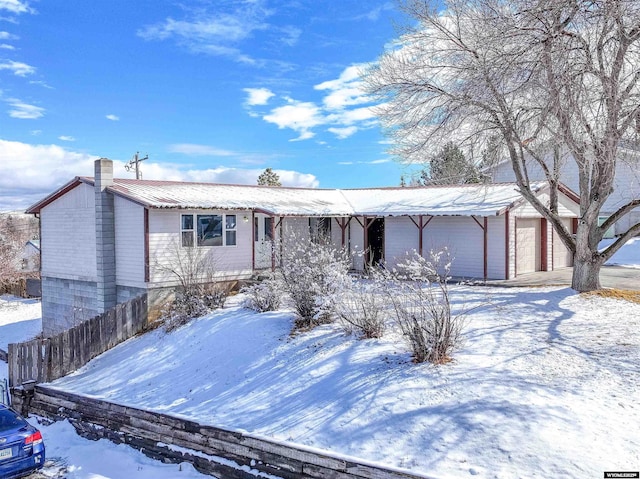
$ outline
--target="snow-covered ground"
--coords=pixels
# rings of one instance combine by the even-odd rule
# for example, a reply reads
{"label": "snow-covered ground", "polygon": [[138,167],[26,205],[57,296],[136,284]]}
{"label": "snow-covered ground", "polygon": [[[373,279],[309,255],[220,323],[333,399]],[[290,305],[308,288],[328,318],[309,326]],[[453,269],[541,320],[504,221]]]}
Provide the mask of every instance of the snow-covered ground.
{"label": "snow-covered ground", "polygon": [[[616,265],[633,268],[640,268],[640,237],[636,237],[626,242],[626,244],[605,264],[612,265]],[[616,240],[613,239],[606,240],[603,240],[600,244],[600,250],[608,246]]]}
{"label": "snow-covered ground", "polygon": [[334,325],[325,325],[307,333],[289,336],[293,318],[288,312],[258,314],[232,306],[203,317],[170,334],[158,330],[118,346],[75,373],[54,383],[56,387],[121,403],[189,417],[200,422],[246,430],[442,477],[599,477],[608,470],[637,470],[640,463],[640,430],[629,425],[640,424],[640,305],[623,301],[580,295],[567,288],[521,288],[515,289],[456,287],[453,294],[458,304],[483,305],[469,315],[464,345],[451,364],[439,367],[414,364],[396,331],[378,340],[359,340]]}
{"label": "snow-covered ground", "polygon": [[196,471],[191,464],[165,464],[147,457],[137,450],[123,444],[117,445],[107,440],[91,441],[78,436],[69,422],[65,421],[55,423],[48,426],[36,423],[34,417],[28,420],[41,429],[46,446],[47,462],[42,472],[28,477],[32,479],[126,479],[132,478],[139,479],[197,479],[212,478]]}
{"label": "snow-covered ground", "polygon": [[[189,464],[176,465],[166,464],[148,458],[138,451],[124,445],[116,445],[106,440],[92,441],[84,439],[77,435],[73,427],[67,421],[48,425],[37,424],[35,417],[28,420],[41,429],[45,442],[48,460],[45,469],[40,473],[29,477],[35,479],[45,478],[88,479],[122,479],[126,478],[147,479],[190,479],[211,477],[199,473]],[[24,341],[33,338],[41,331],[41,307],[39,301],[5,295],[0,297],[0,349],[7,350],[8,343]],[[7,364],[0,360],[0,381],[8,376]]]}
{"label": "snow-covered ground", "polygon": [[[76,373],[53,384],[57,387],[136,406],[190,417],[197,421],[246,430],[426,473],[438,478],[483,477],[601,477],[604,470],[640,470],[640,342],[640,304],[577,294],[566,288],[519,288],[515,289],[456,287],[453,295],[457,304],[482,305],[469,315],[464,344],[450,364],[438,367],[413,364],[398,332],[390,331],[383,339],[362,341],[332,324],[293,337],[289,335],[293,319],[290,312],[256,314],[237,307],[239,297],[227,307],[170,334],[158,330],[127,342],[98,358]],[[49,454],[55,460],[43,477],[91,478],[202,477],[191,466],[163,465],[132,449],[105,441],[91,442],[78,437],[67,421],[42,428]],[[40,330],[40,303],[3,296],[0,300],[0,347],[32,337]],[[640,239],[631,240],[609,263],[640,266]],[[0,361],[0,379],[6,374],[6,365]]]}
{"label": "snow-covered ground", "polygon": [[[29,299],[24,299],[9,295],[2,295],[0,298],[0,349],[7,351],[9,343],[25,341],[33,338],[41,332],[41,306],[39,300]],[[0,383],[3,379],[8,377],[8,371],[7,364],[0,360]]]}

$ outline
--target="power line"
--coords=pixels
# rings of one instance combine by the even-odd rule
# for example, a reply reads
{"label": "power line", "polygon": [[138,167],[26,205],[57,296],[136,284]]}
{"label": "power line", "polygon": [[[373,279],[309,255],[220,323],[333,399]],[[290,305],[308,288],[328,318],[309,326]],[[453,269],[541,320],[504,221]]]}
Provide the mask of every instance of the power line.
{"label": "power line", "polygon": [[125,164],[125,168],[128,172],[135,168],[136,179],[142,179],[142,173],[139,168],[139,164],[143,161],[148,159],[148,154],[143,158],[139,158],[139,152],[136,152],[132,160]]}

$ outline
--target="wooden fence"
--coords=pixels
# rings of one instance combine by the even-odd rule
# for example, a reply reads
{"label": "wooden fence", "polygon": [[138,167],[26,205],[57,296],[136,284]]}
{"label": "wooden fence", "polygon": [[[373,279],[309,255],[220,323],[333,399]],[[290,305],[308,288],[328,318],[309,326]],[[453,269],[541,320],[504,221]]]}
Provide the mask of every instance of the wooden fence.
{"label": "wooden fence", "polygon": [[[30,412],[57,420],[68,418],[80,434],[91,439],[107,438],[117,443],[126,443],[157,459],[175,463],[190,462],[201,472],[228,479],[255,479],[257,471],[275,478],[298,479],[429,479],[423,473],[385,466],[360,459],[277,440],[260,435],[200,424],[194,421],[179,417],[117,404],[64,391],[37,384],[33,398],[30,402]],[[20,409],[22,397],[18,394],[14,399],[14,407]]]}
{"label": "wooden fence", "polygon": [[80,368],[92,359],[142,331],[147,325],[147,294],[118,305],[104,313],[50,338],[41,338],[21,343],[9,344],[8,359],[10,387],[16,387],[26,381],[49,382],[64,376]]}

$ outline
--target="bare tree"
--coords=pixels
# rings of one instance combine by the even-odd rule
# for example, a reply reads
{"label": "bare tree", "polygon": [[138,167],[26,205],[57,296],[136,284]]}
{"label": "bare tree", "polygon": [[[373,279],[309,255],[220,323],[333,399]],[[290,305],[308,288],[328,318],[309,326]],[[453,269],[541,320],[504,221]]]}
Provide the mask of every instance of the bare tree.
{"label": "bare tree", "polygon": [[201,316],[215,309],[222,307],[229,292],[229,285],[224,282],[220,282],[216,276],[218,270],[216,260],[211,248],[195,246],[182,246],[179,241],[174,241],[167,244],[166,250],[155,258],[155,271],[162,274],[169,280],[179,284],[173,301],[165,306],[162,314],[165,328],[169,331],[181,326],[196,317]]}
{"label": "bare tree", "polygon": [[22,257],[25,246],[29,240],[33,239],[38,237],[38,223],[36,219],[29,216],[17,214],[0,214],[0,280],[13,280],[23,275],[22,266]]}
{"label": "bare tree", "polygon": [[[379,114],[387,133],[396,141],[395,153],[407,161],[419,161],[452,140],[468,151],[481,151],[496,147],[498,138],[502,154],[510,159],[520,192],[551,223],[564,243],[574,255],[573,288],[579,291],[598,290],[600,268],[630,237],[640,232],[640,223],[633,225],[603,252],[598,251],[598,245],[608,229],[640,204],[640,198],[630,198],[599,227],[598,218],[603,205],[612,192],[621,145],[626,141],[637,143],[640,119],[640,3],[635,1],[583,0],[452,0],[445,2],[445,9],[438,12],[435,1],[405,0],[401,6],[417,24],[406,29],[395,49],[388,51],[366,74],[369,90],[381,99]],[[563,225],[557,212],[558,172],[573,161],[579,176],[580,215],[575,236]],[[529,175],[531,163],[542,170],[550,184],[552,201],[544,203],[533,193]]]}

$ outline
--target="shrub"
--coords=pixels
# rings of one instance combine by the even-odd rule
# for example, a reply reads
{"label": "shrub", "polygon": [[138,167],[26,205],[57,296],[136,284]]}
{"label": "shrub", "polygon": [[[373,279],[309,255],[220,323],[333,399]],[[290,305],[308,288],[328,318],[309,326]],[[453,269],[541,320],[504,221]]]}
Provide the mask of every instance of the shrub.
{"label": "shrub", "polygon": [[175,299],[164,308],[162,314],[162,318],[164,325],[166,331],[172,331],[188,323],[193,319],[204,315],[216,309],[222,308],[230,290],[225,286],[220,284],[215,284],[211,285],[195,285],[190,288],[181,290],[176,293]]}
{"label": "shrub", "polygon": [[397,322],[413,353],[414,361],[419,363],[427,361],[437,365],[450,361],[453,350],[459,346],[464,325],[464,314],[453,315],[451,309],[450,292],[448,286],[449,275],[451,264],[448,251],[445,249],[438,252],[431,252],[428,259],[414,253],[399,264],[393,273],[384,273],[385,278],[392,280],[387,282],[386,295],[390,300]]}
{"label": "shrub", "polygon": [[340,299],[335,305],[335,312],[342,322],[345,330],[350,331],[355,330],[360,333],[363,338],[381,338],[384,332],[385,320],[386,311],[384,307],[384,297],[380,295],[380,290],[374,282],[353,281],[350,290],[345,292]]}
{"label": "shrub", "polygon": [[281,248],[282,254],[279,271],[283,287],[290,298],[299,317],[296,323],[296,327],[306,329],[330,320],[337,297],[351,282],[348,272],[351,264],[350,256],[346,250],[337,248],[321,237],[312,235],[306,236],[298,234],[290,234],[286,239],[286,244]]}
{"label": "shrub", "polygon": [[282,294],[282,286],[278,280],[274,277],[270,277],[260,282],[244,288],[240,291],[248,295],[243,304],[243,307],[259,312],[275,311],[280,307]]}

